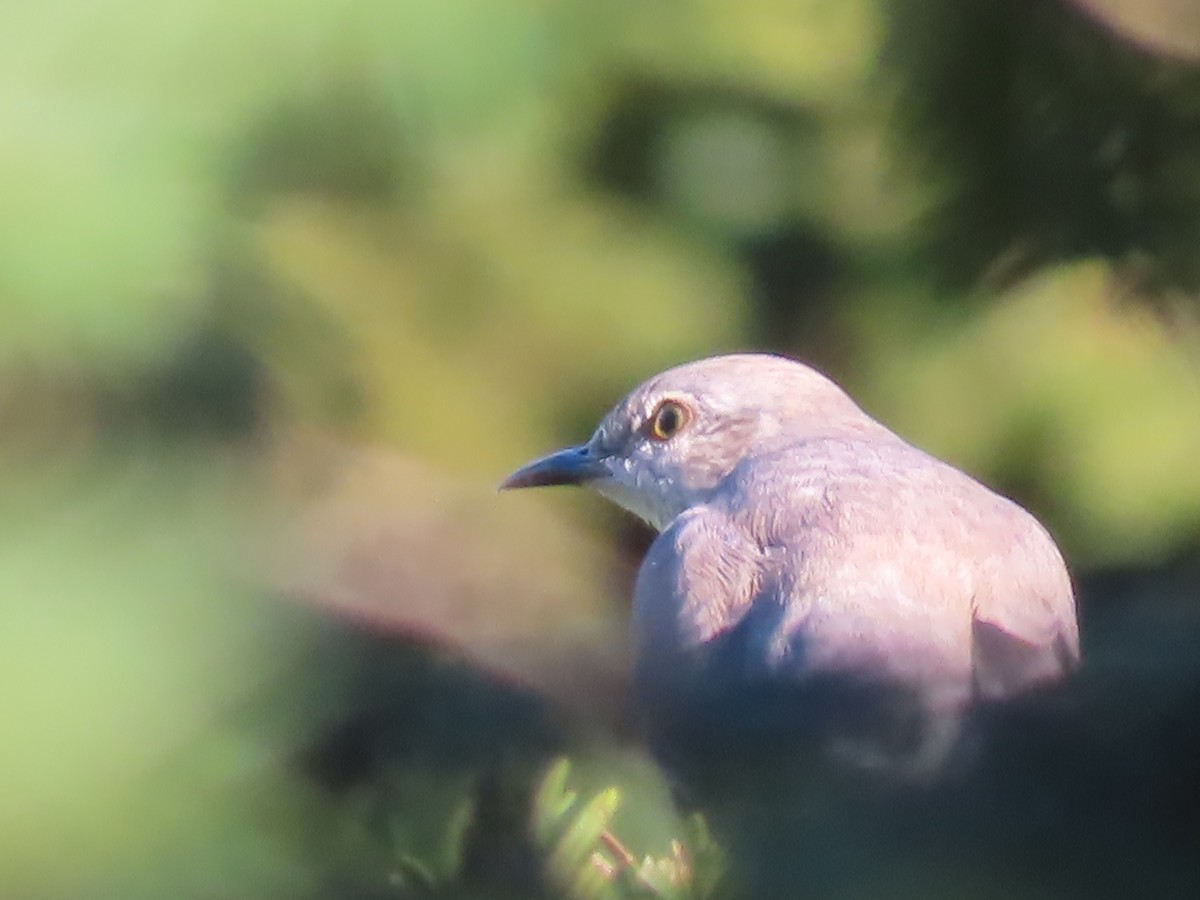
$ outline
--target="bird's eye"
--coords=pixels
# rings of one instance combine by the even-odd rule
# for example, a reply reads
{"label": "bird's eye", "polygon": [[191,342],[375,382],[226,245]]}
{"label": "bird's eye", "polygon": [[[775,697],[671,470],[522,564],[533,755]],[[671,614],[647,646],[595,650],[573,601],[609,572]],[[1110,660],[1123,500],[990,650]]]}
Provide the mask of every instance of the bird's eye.
{"label": "bird's eye", "polygon": [[665,400],[658,406],[650,421],[649,436],[653,439],[659,441],[667,441],[680,431],[690,418],[690,414],[684,406],[677,401]]}

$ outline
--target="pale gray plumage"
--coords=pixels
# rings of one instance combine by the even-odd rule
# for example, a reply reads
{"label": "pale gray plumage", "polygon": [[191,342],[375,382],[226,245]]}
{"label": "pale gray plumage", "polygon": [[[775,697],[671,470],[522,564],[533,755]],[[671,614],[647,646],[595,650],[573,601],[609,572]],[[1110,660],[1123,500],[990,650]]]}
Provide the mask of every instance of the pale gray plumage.
{"label": "pale gray plumage", "polygon": [[[918,756],[939,755],[957,717],[974,699],[1002,699],[1066,674],[1080,658],[1073,589],[1063,560],[1047,531],[1026,511],[952,467],[913,447],[865,414],[837,385],[803,364],[775,356],[746,354],[710,358],[668,370],[637,387],[605,417],[587,444],[546,457],[514,473],[503,487],[584,482],[660,530],[640,569],[634,599],[637,692],[651,713],[673,723],[727,702],[715,719],[726,717],[757,689],[796,688],[794,708],[789,693],[781,714],[804,718],[803,687],[836,682],[899,692],[921,717]],[[679,404],[682,425],[668,437],[654,432],[654,417],[664,403]]]}

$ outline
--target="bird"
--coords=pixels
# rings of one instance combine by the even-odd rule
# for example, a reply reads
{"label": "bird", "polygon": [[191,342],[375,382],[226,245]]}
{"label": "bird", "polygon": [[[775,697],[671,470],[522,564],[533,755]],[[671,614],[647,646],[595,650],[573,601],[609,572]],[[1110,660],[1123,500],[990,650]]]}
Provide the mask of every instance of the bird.
{"label": "bird", "polygon": [[1072,577],[1053,537],[1031,513],[959,469],[921,450],[871,417],[834,381],[800,361],[770,354],[742,353],[709,357],[669,369],[640,384],[606,414],[586,443],[549,454],[518,469],[501,482],[501,491],[555,485],[584,485],[636,515],[658,532],[637,573],[632,604],[634,697],[657,747],[719,746],[731,735],[779,746],[780,736],[813,742],[854,768],[922,775],[938,769],[960,742],[962,724],[972,709],[1022,696],[1067,678],[1080,664],[1080,639]]}

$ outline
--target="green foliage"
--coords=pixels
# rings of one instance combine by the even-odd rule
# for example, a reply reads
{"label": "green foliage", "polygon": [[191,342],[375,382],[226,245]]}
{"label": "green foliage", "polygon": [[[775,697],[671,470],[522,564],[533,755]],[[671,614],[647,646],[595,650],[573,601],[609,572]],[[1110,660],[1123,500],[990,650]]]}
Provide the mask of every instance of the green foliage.
{"label": "green foliage", "polygon": [[[0,481],[0,527],[5,549],[0,565],[0,675],[9,689],[5,695],[6,738],[0,748],[0,885],[12,896],[162,896],[174,884],[201,891],[224,871],[227,883],[255,884],[257,897],[295,896],[311,887],[320,861],[301,854],[296,838],[302,823],[321,821],[322,811],[274,762],[312,721],[312,695],[275,689],[293,678],[314,636],[310,622],[264,597],[234,573],[261,547],[254,539],[279,521],[238,459],[199,454],[187,459],[106,459],[68,465],[61,456],[45,456],[37,467],[5,469]],[[260,501],[254,514],[242,505],[255,494]]]}
{"label": "green foliage", "polygon": [[1101,256],[1115,263],[1144,291],[1200,290],[1200,272],[1193,249],[1200,234],[1200,74],[1194,60],[1171,59],[1140,45],[1088,14],[1088,4],[942,0],[890,3],[890,37],[885,72],[900,94],[898,122],[912,146],[905,154],[940,190],[921,235],[929,241],[922,259],[955,292],[985,276],[1009,284],[1041,267],[1086,256]]}
{"label": "green foliage", "polygon": [[[1196,223],[1196,77],[1189,62],[1161,58],[1090,21],[1071,4],[808,2],[592,4],[553,0],[504,6],[472,0],[235,5],[60,2],[16,10],[0,41],[0,190],[7,213],[0,217],[0,364],[5,372],[34,370],[55,389],[102,393],[115,381],[136,402],[161,407],[189,394],[157,385],[192,378],[228,396],[230,353],[203,355],[199,368],[174,363],[214,334],[254,360],[256,413],[398,446],[451,468],[492,476],[507,462],[577,434],[618,390],[666,364],[721,349],[757,344],[809,356],[861,391],[893,399],[875,410],[889,419],[959,423],[945,447],[986,442],[1002,454],[972,453],[986,477],[1035,486],[1057,462],[1015,419],[998,435],[978,428],[965,400],[951,408],[891,389],[926,358],[899,334],[969,343],[967,316],[944,309],[999,299],[993,289],[975,290],[983,273],[1016,275],[1094,255],[1114,262],[1113,289],[1193,285]],[[1111,469],[1070,480],[1046,512],[1075,551],[1098,557],[1121,545],[1141,557],[1180,545],[1200,512],[1200,496],[1190,486],[1160,511],[1139,508],[1139,454],[1111,443],[1102,453],[1119,469],[1119,502],[1099,509],[1091,500],[1113,486]],[[1161,415],[1153,425],[1165,445],[1195,447],[1182,416]],[[1190,408],[1189,395],[1137,365],[1131,375]],[[972,355],[913,375],[962,382]],[[1112,432],[1125,413],[1090,406],[1088,430]],[[1151,525],[1147,541],[1126,544],[1122,516]],[[1037,405],[1055,381],[1026,385],[1017,405]],[[1098,364],[1082,355],[1063,366],[1083,373]],[[232,259],[253,284],[227,278]],[[1004,337],[1004,352],[1019,358],[1023,348]],[[0,393],[31,394],[23,382]]]}
{"label": "green foliage", "polygon": [[[353,801],[315,786],[290,760],[362,693],[358,653],[322,653],[331,625],[268,599],[265,546],[296,523],[270,496],[276,468],[307,471],[305,454],[264,439],[312,430],[397,451],[466,484],[463,503],[401,483],[363,491],[386,509],[353,507],[330,531],[375,515],[393,525],[365,550],[456,590],[456,612],[494,661],[524,645],[553,646],[617,581],[583,550],[583,536],[546,540],[546,517],[510,518],[479,485],[557,441],[578,440],[621,390],[664,365],[718,350],[764,346],[814,357],[906,435],[1035,503],[1078,562],[1144,564],[1192,545],[1200,528],[1195,329],[1186,312],[1158,321],[1136,303],[1149,285],[1166,311],[1195,310],[1198,186],[1196,67],[1126,44],[1061,3],[768,0],[594,4],[570,0],[269,0],[260,3],[57,0],[6,5],[0,48],[0,681],[8,687],[0,761],[0,893],[13,896],[340,897],[342,882],[445,896],[474,888],[473,852],[507,828],[485,819],[475,755],[447,780],[414,765],[389,788],[369,779]],[[556,886],[577,896],[715,896],[721,859],[699,820],[680,824],[654,779],[573,752],[537,789],[528,839]],[[520,604],[489,579],[494,556],[538,575],[581,570],[588,592],[548,586],[532,607],[559,611],[489,638]],[[390,714],[432,747],[429,720],[413,713],[428,685],[400,681]],[[406,588],[382,577],[362,591],[404,625]],[[444,716],[485,744],[500,743],[469,704]],[[471,563],[438,553],[444,534],[470,534]],[[1029,277],[1004,292],[995,273]],[[339,558],[313,561],[345,578]]]}
{"label": "green foliage", "polygon": [[723,866],[719,849],[713,841],[702,818],[697,814],[687,821],[684,835],[670,841],[670,852],[664,856],[643,856],[640,861],[617,836],[612,825],[623,797],[617,787],[609,787],[585,801],[567,787],[571,763],[563,757],[548,769],[534,795],[532,806],[532,827],[536,845],[544,850],[546,874],[563,896],[578,900],[616,900],[620,898],[651,897],[699,900],[715,895]]}
{"label": "green foliage", "polygon": [[[700,900],[717,896],[725,860],[699,815],[655,823],[648,842],[646,824],[657,817],[655,793],[644,790],[625,765],[601,757],[585,761],[592,777],[573,775],[573,765],[563,756],[530,779],[526,764],[491,774],[491,788],[472,765],[393,764],[382,778],[357,787],[342,802],[321,857],[330,859],[340,882],[364,890],[384,890],[399,897],[436,898],[532,896],[582,900]],[[620,782],[594,791],[571,786],[604,777]],[[644,843],[667,848],[664,854],[639,855],[629,848]],[[497,778],[509,785],[496,795]]]}
{"label": "green foliage", "polygon": [[457,888],[457,882],[462,876],[465,846],[474,811],[471,792],[460,782],[441,785],[435,780],[419,776],[409,780],[409,790],[402,796],[391,790],[386,793],[386,802],[389,810],[388,837],[395,862],[392,883],[416,896],[442,896]]}

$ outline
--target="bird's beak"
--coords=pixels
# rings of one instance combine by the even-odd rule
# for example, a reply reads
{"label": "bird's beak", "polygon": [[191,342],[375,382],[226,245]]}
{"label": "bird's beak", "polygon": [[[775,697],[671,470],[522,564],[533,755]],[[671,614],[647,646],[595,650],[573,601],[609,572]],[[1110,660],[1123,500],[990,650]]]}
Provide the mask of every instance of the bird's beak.
{"label": "bird's beak", "polygon": [[512,473],[499,485],[499,490],[558,485],[579,485],[609,475],[608,470],[601,458],[589,449],[586,445],[561,450],[534,461]]}

